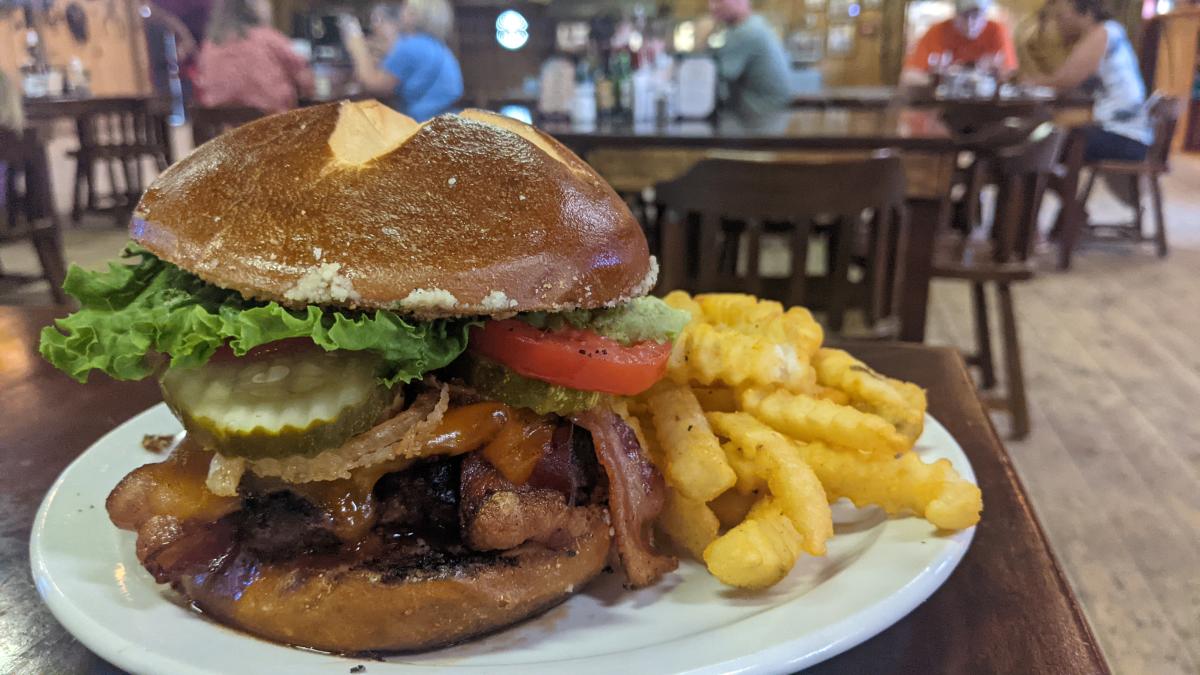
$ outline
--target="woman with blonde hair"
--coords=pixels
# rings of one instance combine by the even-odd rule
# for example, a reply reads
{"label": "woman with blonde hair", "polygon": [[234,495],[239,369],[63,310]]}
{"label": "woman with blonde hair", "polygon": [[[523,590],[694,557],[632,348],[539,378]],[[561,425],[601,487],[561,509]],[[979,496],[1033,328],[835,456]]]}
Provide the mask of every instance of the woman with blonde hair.
{"label": "woman with blonde hair", "polygon": [[368,92],[391,98],[394,107],[420,122],[452,109],[463,94],[462,69],[446,43],[453,28],[453,13],[447,0],[408,0],[401,5],[390,3],[376,5],[371,14],[373,34],[389,46],[381,61],[374,58],[363,37],[361,27],[353,17],[343,16],[341,23],[343,41],[353,61],[356,78]]}
{"label": "woman with blonde hair", "polygon": [[198,99],[203,106],[243,106],[255,108],[267,113],[281,112],[296,107],[301,96],[311,96],[313,92],[313,75],[307,62],[293,51],[287,38],[269,25],[270,7],[267,0],[219,0],[210,17],[205,40],[198,56],[195,82]]}

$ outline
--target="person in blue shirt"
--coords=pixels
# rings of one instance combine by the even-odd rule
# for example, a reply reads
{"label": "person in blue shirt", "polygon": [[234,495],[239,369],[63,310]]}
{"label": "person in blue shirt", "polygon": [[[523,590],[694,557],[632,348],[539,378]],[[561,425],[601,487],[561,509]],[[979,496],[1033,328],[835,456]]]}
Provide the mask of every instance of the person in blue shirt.
{"label": "person in blue shirt", "polygon": [[361,28],[353,17],[346,16],[341,20],[342,37],[353,63],[356,78],[367,92],[388,98],[393,107],[418,121],[424,121],[439,114],[454,110],[463,93],[462,75],[458,61],[445,42],[453,29],[453,14],[447,0],[408,0],[402,4],[379,4],[372,11],[372,33],[385,45],[390,45],[381,59],[374,55],[363,36]]}

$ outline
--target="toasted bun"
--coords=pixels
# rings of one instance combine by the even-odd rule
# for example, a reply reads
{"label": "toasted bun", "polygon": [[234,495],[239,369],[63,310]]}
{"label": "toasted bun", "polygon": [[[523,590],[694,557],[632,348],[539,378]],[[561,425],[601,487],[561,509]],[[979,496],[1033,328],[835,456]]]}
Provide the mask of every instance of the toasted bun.
{"label": "toasted bun", "polygon": [[658,273],[641,229],[621,199],[592,169],[555,140],[528,125],[481,110],[443,115],[420,124],[373,101],[334,103],[286,112],[249,123],[208,142],[164,172],[145,193],[134,214],[131,238],[158,256],[192,272],[208,282],[256,298],[295,307],[311,304],[390,309],[424,318],[610,306],[647,293]]}
{"label": "toasted bun", "polygon": [[298,566],[294,563],[264,563],[244,554],[218,572],[184,577],[177,587],[202,610],[224,623],[275,641],[340,653],[371,651],[417,651],[448,645],[509,626],[562,602],[596,576],[606,564],[610,544],[609,527],[601,507],[589,507],[586,530],[568,549],[554,550],[531,544],[479,561],[404,561],[351,567],[332,561],[329,567]]}

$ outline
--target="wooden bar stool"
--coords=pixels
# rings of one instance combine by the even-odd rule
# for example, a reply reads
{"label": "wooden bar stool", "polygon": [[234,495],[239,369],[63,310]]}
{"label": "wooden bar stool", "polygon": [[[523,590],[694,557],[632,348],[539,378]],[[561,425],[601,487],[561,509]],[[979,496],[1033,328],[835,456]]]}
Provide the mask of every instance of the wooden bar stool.
{"label": "wooden bar stool", "polygon": [[188,107],[187,116],[191,123],[194,147],[197,147],[231,129],[263,117],[264,113],[256,108],[240,106],[202,107]]}
{"label": "wooden bar stool", "polygon": [[[77,160],[71,220],[77,223],[85,212],[112,214],[117,225],[123,225],[139,199],[147,181],[143,175],[142,159],[151,158],[160,172],[173,162],[169,129],[169,102],[151,98],[130,97],[126,98],[102,98],[81,102],[82,107],[75,120],[79,147],[70,153]],[[97,185],[98,171],[106,170],[109,180],[110,194],[100,195]]]}
{"label": "wooden bar stool", "polygon": [[[5,228],[0,228],[0,244],[26,240],[30,242],[38,259],[42,271],[40,275],[13,274],[0,271],[0,288],[45,280],[49,284],[51,295],[56,303],[65,304],[70,302],[62,288],[65,272],[59,222],[52,203],[52,190],[45,148],[33,130],[15,131],[0,128],[0,161],[6,165],[13,180],[5,182],[7,202],[19,204],[19,210]],[[25,188],[21,194],[14,194],[20,182]]]}
{"label": "wooden bar stool", "polygon": [[1026,143],[1003,150],[989,157],[990,169],[999,187],[990,236],[986,239],[974,239],[961,233],[948,233],[939,239],[934,261],[933,276],[963,280],[971,284],[976,351],[967,361],[980,369],[982,390],[992,389],[996,383],[990,330],[987,287],[994,286],[999,306],[1007,392],[1002,396],[984,396],[983,401],[991,407],[1006,410],[1011,414],[1014,438],[1026,437],[1030,427],[1012,284],[1030,279],[1035,275],[1031,259],[1036,242],[1038,216],[1047,180],[1058,159],[1064,134],[1047,124],[1038,127]]}
{"label": "wooden bar stool", "polygon": [[1124,161],[1108,160],[1084,164],[1090,173],[1080,200],[1086,206],[1099,175],[1130,176],[1133,181],[1135,205],[1133,221],[1128,223],[1084,223],[1082,235],[1093,240],[1121,240],[1139,243],[1148,240],[1144,230],[1141,187],[1143,183],[1149,185],[1155,228],[1153,237],[1158,257],[1165,257],[1168,253],[1168,246],[1160,177],[1169,170],[1169,159],[1172,141],[1180,114],[1181,103],[1177,97],[1155,95],[1149,105],[1149,114],[1154,134],[1154,140],[1143,161]]}
{"label": "wooden bar stool", "polygon": [[[848,311],[862,310],[867,336],[892,338],[898,333],[900,292],[907,230],[904,171],[900,158],[886,151],[868,157],[822,161],[801,161],[774,158],[767,153],[750,153],[745,160],[729,157],[702,159],[680,178],[656,185],[656,199],[663,209],[660,290],[681,288],[694,292],[746,292],[823,312],[827,329],[842,335]],[[761,267],[763,235],[785,236],[788,241],[790,273],[783,277],[768,277]],[[826,274],[811,276],[805,270],[812,238],[823,238],[828,248]]]}

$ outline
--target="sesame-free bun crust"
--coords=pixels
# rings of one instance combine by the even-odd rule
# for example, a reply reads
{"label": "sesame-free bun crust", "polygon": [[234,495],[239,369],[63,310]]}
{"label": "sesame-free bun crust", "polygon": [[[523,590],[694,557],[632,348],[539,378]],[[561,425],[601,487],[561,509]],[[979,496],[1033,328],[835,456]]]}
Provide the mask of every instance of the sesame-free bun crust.
{"label": "sesame-free bun crust", "polygon": [[154,254],[218,286],[293,307],[310,304],[389,309],[425,318],[601,307],[646,294],[657,273],[641,229],[621,199],[592,169],[554,139],[522,123],[481,111],[442,115],[421,125],[372,101],[363,103],[334,103],[286,112],[249,123],[208,142],[164,172],[147,190],[134,214],[131,237]]}

